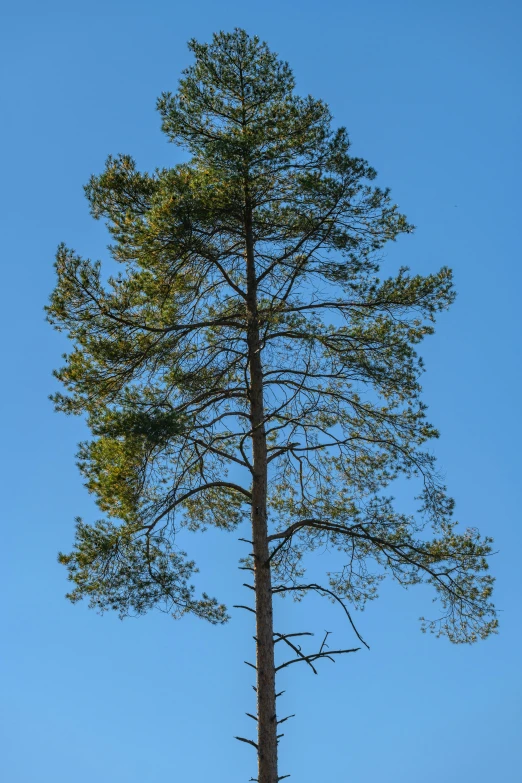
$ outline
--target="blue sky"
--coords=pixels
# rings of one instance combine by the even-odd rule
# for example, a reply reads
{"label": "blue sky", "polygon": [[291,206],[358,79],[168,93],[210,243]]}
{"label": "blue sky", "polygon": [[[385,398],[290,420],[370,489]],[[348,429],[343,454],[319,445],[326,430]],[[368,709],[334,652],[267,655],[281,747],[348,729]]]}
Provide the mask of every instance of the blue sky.
{"label": "blue sky", "polygon": [[[42,308],[52,287],[55,246],[62,240],[86,256],[104,258],[107,236],[89,216],[81,187],[111,153],[132,153],[141,169],[174,164],[181,154],[161,136],[154,100],[164,90],[174,90],[181,70],[188,64],[187,39],[208,40],[213,31],[241,26],[265,39],[295,69],[298,91],[328,100],[337,123],[348,126],[356,154],[368,158],[418,231],[387,251],[390,268],[402,262],[423,273],[448,263],[455,271],[458,299],[423,349],[427,367],[424,398],[442,437],[433,447],[456,501],[459,520],[495,537],[498,553],[493,562],[501,620],[500,635],[471,647],[458,647],[419,633],[417,617],[429,611],[430,593],[389,586],[358,620],[371,649],[324,666],[318,678],[296,665],[282,677],[285,711],[296,714],[281,745],[281,772],[302,783],[346,782],[385,783],[517,781],[520,769],[521,689],[520,445],[521,441],[520,305],[521,54],[522,6],[514,0],[429,2],[329,0],[321,2],[209,3],[126,2],[54,3],[3,4],[0,38],[3,119],[1,124],[3,284],[2,474],[3,494],[2,736],[0,774],[7,783],[158,783],[164,781],[239,783],[255,775],[254,751],[232,738],[252,730],[244,711],[253,711],[252,673],[242,662],[253,656],[252,620],[235,611],[229,625],[218,629],[189,617],[177,623],[160,613],[123,622],[65,602],[66,579],[55,554],[70,547],[76,514],[91,520],[97,513],[74,465],[75,443],[86,435],[81,421],[54,414],[46,396],[55,388],[50,369],[58,365],[66,342],[45,324]],[[202,585],[230,605],[245,601],[237,561],[244,552],[235,535],[212,532],[186,541],[201,567]],[[341,616],[330,606],[312,599],[302,606],[282,601],[276,612],[282,628],[334,631],[338,643],[353,642]]]}

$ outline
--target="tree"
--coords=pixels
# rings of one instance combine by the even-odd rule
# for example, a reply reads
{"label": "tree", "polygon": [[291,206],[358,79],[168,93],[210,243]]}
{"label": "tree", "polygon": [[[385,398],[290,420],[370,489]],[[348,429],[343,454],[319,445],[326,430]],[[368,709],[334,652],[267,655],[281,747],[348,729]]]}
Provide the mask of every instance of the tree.
{"label": "tree", "polygon": [[[376,173],[364,160],[352,156],[345,128],[333,129],[330,112],[323,101],[295,96],[291,69],[256,38],[239,29],[215,35],[211,44],[189,43],[196,62],[184,72],[176,94],[164,93],[157,103],[166,135],[191,154],[188,163],[141,174],[129,156],[109,157],[103,174],[92,177],[85,190],[94,218],[105,218],[114,241],[110,253],[121,271],[107,278],[101,267],[61,245],[56,259],[57,283],[47,310],[50,323],[67,332],[74,345],[57,375],[66,390],[53,396],[57,410],[86,416],[94,439],[79,446],[79,467],[106,518],[90,525],[78,519],[73,552],[59,555],[73,584],[70,600],[89,599],[92,607],[140,614],[157,605],[178,617],[190,611],[214,624],[227,621],[226,607],[205,593],[198,597],[190,582],[195,566],[173,539],[180,526],[195,530],[211,525],[234,531],[251,517],[251,551],[241,565],[253,574],[256,618],[257,741],[239,737],[257,748],[259,783],[280,781],[277,763],[278,728],[275,671],[300,661],[315,669],[315,662],[354,650],[330,650],[325,639],[316,653],[303,652],[298,634],[273,632],[273,596],[290,593],[298,600],[313,591],[340,604],[362,644],[350,611],[376,596],[379,581],[388,573],[404,586],[429,582],[441,606],[440,615],[423,626],[456,642],[474,642],[497,628],[487,564],[492,542],[471,528],[460,533],[452,516],[452,505],[425,444],[437,435],[420,400],[422,363],[415,346],[433,330],[432,321],[454,299],[450,269],[426,276],[413,275],[405,268],[385,280],[378,279],[379,253],[385,243],[413,230],[385,190],[373,185]],[[344,567],[320,584],[305,578],[305,555],[326,544],[344,556]],[[416,478],[420,511],[412,516],[398,510],[386,488],[402,477]],[[276,667],[274,648],[280,641],[291,657]]]}

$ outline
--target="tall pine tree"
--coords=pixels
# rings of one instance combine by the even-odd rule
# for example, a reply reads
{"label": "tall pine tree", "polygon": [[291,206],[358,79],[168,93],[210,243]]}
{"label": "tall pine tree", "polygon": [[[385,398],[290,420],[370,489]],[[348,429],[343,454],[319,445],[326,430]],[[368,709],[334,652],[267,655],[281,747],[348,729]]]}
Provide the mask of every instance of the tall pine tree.
{"label": "tall pine tree", "polygon": [[[57,284],[47,311],[51,323],[68,334],[73,346],[58,376],[66,391],[53,397],[58,411],[86,415],[94,439],[80,445],[79,467],[105,518],[92,524],[78,520],[74,550],[59,559],[68,567],[72,602],[87,597],[94,608],[140,613],[159,605],[178,617],[190,611],[216,624],[227,621],[226,607],[206,594],[197,597],[190,581],[196,565],[174,543],[176,529],[213,526],[232,531],[249,521],[251,551],[241,566],[253,572],[256,620],[257,740],[241,738],[257,748],[259,783],[278,783],[278,724],[275,681],[277,669],[349,652],[322,646],[315,652],[304,653],[298,636],[273,631],[273,596],[290,593],[299,599],[313,591],[340,603],[358,636],[351,612],[375,596],[379,582],[387,573],[403,585],[430,583],[440,603],[440,612],[424,626],[457,642],[472,642],[496,629],[487,564],[492,542],[472,528],[460,533],[452,517],[452,506],[424,444],[438,434],[426,419],[419,381],[422,364],[415,347],[432,329],[433,318],[453,301],[451,274],[447,267],[429,276],[413,275],[406,269],[387,279],[378,279],[379,250],[412,228],[385,191],[374,185],[375,172],[364,160],[352,156],[345,128],[333,129],[329,109],[322,101],[295,96],[292,70],[255,37],[239,30],[215,35],[211,44],[189,43],[196,62],[184,72],[176,94],[164,94],[157,103],[167,137],[190,153],[189,163],[141,174],[129,156],[109,157],[104,173],[91,179],[85,191],[95,218],[105,218],[113,238],[111,254],[121,271],[107,279],[101,267],[61,245],[56,258]],[[305,579],[304,555],[326,545],[342,554],[344,566],[320,583]],[[385,489],[397,478],[417,476],[420,511],[412,516],[399,512]],[[288,650],[290,658],[275,665],[274,644]]]}

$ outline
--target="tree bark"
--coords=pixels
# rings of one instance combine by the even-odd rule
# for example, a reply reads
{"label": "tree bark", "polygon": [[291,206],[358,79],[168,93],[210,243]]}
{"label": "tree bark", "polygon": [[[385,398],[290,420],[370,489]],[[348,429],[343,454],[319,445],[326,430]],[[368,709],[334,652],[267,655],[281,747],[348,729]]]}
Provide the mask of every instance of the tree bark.
{"label": "tree bark", "polygon": [[258,729],[257,751],[258,757],[258,783],[277,783],[278,777],[276,701],[272,593],[267,521],[267,448],[264,418],[263,382],[260,335],[257,305],[257,289],[252,222],[252,212],[247,191],[246,195],[245,222],[247,285],[248,349],[250,377],[250,407],[252,431],[253,461],[252,505],[252,534],[253,546],[256,624],[257,707]]}

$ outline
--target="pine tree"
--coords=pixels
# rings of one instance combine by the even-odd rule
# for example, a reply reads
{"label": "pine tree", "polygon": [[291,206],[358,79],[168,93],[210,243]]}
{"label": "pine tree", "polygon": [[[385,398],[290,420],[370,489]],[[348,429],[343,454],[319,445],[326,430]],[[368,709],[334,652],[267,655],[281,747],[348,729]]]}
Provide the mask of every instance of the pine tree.
{"label": "pine tree", "polygon": [[[205,593],[198,597],[190,582],[196,566],[173,542],[176,529],[214,526],[230,531],[251,524],[250,551],[241,566],[253,573],[256,623],[257,741],[239,737],[257,748],[259,783],[279,781],[275,671],[296,662],[315,663],[353,650],[331,650],[324,641],[316,653],[304,653],[298,635],[273,632],[273,596],[290,593],[298,600],[313,591],[340,604],[362,644],[350,611],[375,597],[380,580],[388,574],[405,586],[429,582],[442,608],[436,619],[424,621],[424,627],[457,643],[487,637],[497,627],[486,560],[492,543],[472,528],[460,533],[452,516],[452,505],[425,444],[437,435],[420,400],[422,364],[415,347],[433,328],[434,317],[453,301],[451,272],[446,267],[429,276],[413,275],[406,268],[381,281],[378,266],[382,246],[413,229],[385,191],[373,184],[376,174],[366,161],[352,156],[346,129],[333,129],[330,111],[323,101],[295,96],[292,70],[255,37],[238,30],[213,36],[212,44],[189,43],[196,62],[184,72],[176,94],[164,93],[158,102],[164,133],[191,155],[188,163],[141,174],[129,156],[109,157],[103,174],[92,177],[85,190],[94,218],[105,218],[112,236],[113,277],[62,244],[56,256],[57,283],[48,308],[48,321],[69,335],[73,346],[57,376],[66,390],[53,396],[57,410],[86,416],[94,439],[79,446],[79,467],[105,518],[91,525],[78,519],[73,552],[59,555],[74,586],[68,598],[125,615],[161,606],[177,617],[191,612],[215,624],[227,621],[227,608]],[[305,555],[326,545],[344,555],[344,567],[320,584],[305,579]],[[400,477],[416,477],[420,510],[412,516],[397,510],[388,488]],[[273,647],[280,641],[291,657],[276,667]]]}

